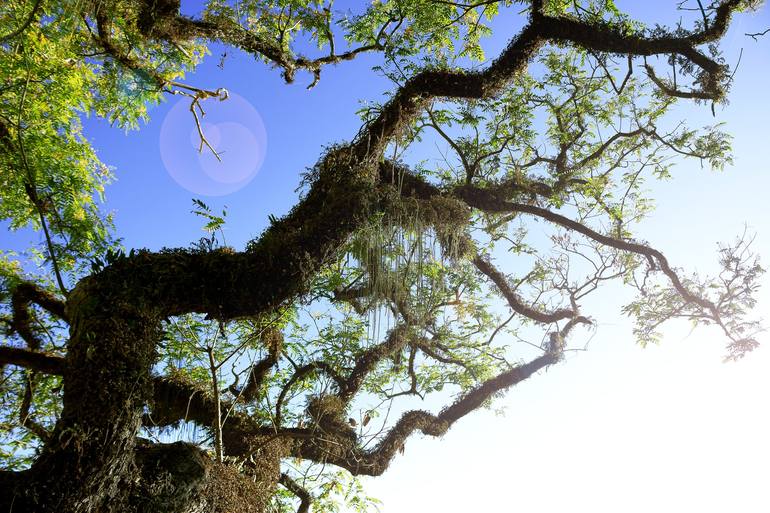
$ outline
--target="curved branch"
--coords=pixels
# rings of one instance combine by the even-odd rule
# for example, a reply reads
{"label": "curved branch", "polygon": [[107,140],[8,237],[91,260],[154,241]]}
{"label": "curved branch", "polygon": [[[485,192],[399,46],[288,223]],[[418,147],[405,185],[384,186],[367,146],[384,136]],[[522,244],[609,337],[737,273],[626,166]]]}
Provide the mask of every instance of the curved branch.
{"label": "curved branch", "polygon": [[322,67],[328,64],[335,64],[345,61],[353,60],[358,54],[374,51],[383,50],[384,46],[379,40],[371,44],[361,46],[340,54],[333,53],[316,59],[309,59],[301,56],[295,57],[288,51],[275,42],[268,40],[258,33],[246,29],[237,22],[221,18],[214,20],[196,20],[181,16],[177,16],[167,24],[169,28],[154,32],[154,36],[164,37],[172,40],[182,36],[192,38],[202,38],[212,41],[216,41],[233,46],[253,55],[263,57],[283,69],[283,78],[288,84],[293,82],[297,70],[304,69],[314,74],[314,80],[308,88],[312,88],[318,81]]}
{"label": "curved branch", "polygon": [[525,204],[509,202],[503,202],[507,211],[515,211],[530,214],[547,220],[563,227],[582,234],[604,245],[644,256],[654,260],[663,272],[670,280],[675,289],[685,300],[694,303],[711,312],[718,318],[718,313],[716,307],[713,303],[694,294],[685,287],[676,273],[670,266],[666,258],[660,251],[645,245],[608,236],[595,231],[578,222],[544,208]]}
{"label": "curved branch", "polygon": [[558,361],[561,356],[556,353],[548,353],[538,358],[500,374],[460,397],[457,401],[443,410],[437,416],[424,411],[410,411],[404,414],[383,439],[371,451],[362,451],[356,448],[342,455],[326,451],[315,444],[307,442],[297,445],[294,450],[295,455],[303,458],[331,463],[344,468],[356,475],[368,475],[375,476],[383,473],[396,453],[402,448],[407,438],[416,431],[433,436],[440,436],[446,433],[453,423],[480,406],[493,395],[506,389],[528,378],[536,372]]}
{"label": "curved branch", "polygon": [[275,409],[276,413],[275,420],[275,425],[280,427],[282,422],[282,413],[283,403],[288,392],[296,382],[310,374],[317,371],[322,371],[334,380],[340,390],[344,389],[346,385],[345,381],[330,364],[322,361],[314,361],[297,369],[290,379],[286,383],[279,394],[276,403]]}
{"label": "curved branch", "polygon": [[712,92],[701,90],[692,90],[686,91],[679,89],[659,78],[652,67],[648,65],[645,65],[645,69],[649,78],[662,92],[669,96],[686,99],[694,99],[703,100],[714,99],[714,96]]}
{"label": "curved branch", "polygon": [[26,343],[30,349],[38,350],[43,346],[43,342],[39,339],[32,325],[33,319],[29,309],[31,304],[36,304],[60,319],[67,321],[65,304],[48,292],[29,282],[21,282],[13,288],[11,295],[11,303],[12,317],[7,322],[12,332],[16,332]]}
{"label": "curved branch", "polygon": [[242,389],[238,389],[234,386],[230,386],[230,391],[237,397],[241,397],[248,402],[252,401],[256,398],[262,384],[269,371],[279,360],[283,342],[283,337],[281,331],[276,329],[271,329],[266,332],[262,338],[267,347],[268,353],[265,357],[251,367],[248,377],[247,382]]}
{"label": "curved branch", "polygon": [[286,474],[282,473],[279,479],[279,483],[283,485],[288,490],[300,499],[300,505],[297,510],[297,513],[307,513],[310,511],[310,507],[312,503],[312,497],[308,491]]}
{"label": "curved branch", "polygon": [[524,303],[520,296],[511,288],[505,276],[492,265],[491,263],[480,256],[476,256],[473,260],[473,263],[479,271],[485,275],[495,284],[514,312],[541,323],[552,323],[560,320],[574,317],[576,314],[573,310],[567,309],[561,309],[550,312],[543,312],[535,309]]}
{"label": "curved branch", "polygon": [[494,62],[484,70],[479,72],[432,70],[423,71],[410,78],[382,108],[379,115],[368,123],[352,144],[352,154],[361,159],[380,152],[401,126],[417,117],[435,98],[478,99],[489,97],[497,93],[517,73],[525,68],[530,59],[545,41],[540,27],[531,22],[514,38]]}
{"label": "curved branch", "polygon": [[25,307],[32,303],[37,304],[53,315],[67,322],[68,322],[65,303],[60,300],[54,295],[32,283],[28,282],[22,282],[15,287],[13,293],[13,301],[15,306],[17,302]]}
{"label": "curved branch", "polygon": [[[155,377],[153,381],[153,396],[149,412],[142,420],[144,427],[157,427],[178,426],[180,422],[190,421],[209,429],[215,421],[216,404],[208,392],[191,383],[164,377]],[[259,448],[278,438],[313,440],[319,436],[311,429],[295,428],[276,429],[273,425],[265,425],[250,416],[233,410],[232,404],[222,403],[221,409],[230,411],[222,425],[223,450],[225,455],[243,458],[247,457]]]}
{"label": "curved branch", "polygon": [[407,345],[409,341],[409,337],[407,331],[407,327],[402,325],[394,328],[389,332],[385,341],[366,350],[358,359],[353,369],[347,378],[342,384],[338,396],[346,403],[350,401],[360,389],[366,376],[385,358],[399,351]]}

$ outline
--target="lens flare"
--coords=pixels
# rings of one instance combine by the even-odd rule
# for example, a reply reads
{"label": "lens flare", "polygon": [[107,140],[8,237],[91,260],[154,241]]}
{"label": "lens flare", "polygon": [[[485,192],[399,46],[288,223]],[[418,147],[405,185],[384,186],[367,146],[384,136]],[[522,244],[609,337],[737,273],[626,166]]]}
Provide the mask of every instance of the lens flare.
{"label": "lens flare", "polygon": [[267,138],[265,128],[259,113],[245,98],[231,92],[227,100],[219,101],[214,98],[200,101],[206,116],[199,114],[201,128],[207,141],[216,151],[219,157],[206,145],[202,143],[193,115],[190,111],[191,99],[186,97],[179,100],[166,115],[160,130],[160,153],[166,171],[180,186],[197,195],[218,196],[230,194],[243,188],[255,177],[264,160],[267,148]]}

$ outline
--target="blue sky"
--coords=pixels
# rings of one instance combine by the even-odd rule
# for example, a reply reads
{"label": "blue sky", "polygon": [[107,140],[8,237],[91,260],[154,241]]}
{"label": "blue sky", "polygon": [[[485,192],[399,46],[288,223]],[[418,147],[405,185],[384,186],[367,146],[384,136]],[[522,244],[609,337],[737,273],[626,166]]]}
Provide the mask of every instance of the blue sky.
{"label": "blue sky", "polygon": [[[385,513],[420,511],[482,511],[575,512],[709,511],[770,512],[767,479],[770,475],[770,402],[770,349],[765,346],[738,363],[722,364],[723,340],[714,332],[673,325],[660,346],[643,349],[633,344],[630,324],[619,315],[621,291],[612,289],[591,307],[599,326],[585,350],[514,389],[496,405],[507,410],[504,418],[485,411],[463,420],[440,440],[415,437],[383,477],[368,482],[370,491],[384,502]],[[254,178],[234,193],[210,197],[184,188],[171,176],[178,170],[163,153],[179,156],[182,162],[197,162],[192,121],[174,96],[151,111],[151,119],[141,130],[125,133],[95,119],[86,120],[85,129],[103,161],[115,167],[118,180],[107,191],[107,208],[115,213],[117,231],[127,247],[186,246],[201,237],[200,222],[190,215],[191,198],[199,196],[217,210],[227,207],[229,220],[226,234],[229,245],[241,247],[268,225],[268,216],[285,214],[295,202],[301,173],[316,162],[324,146],[351,139],[361,125],[356,114],[362,101],[379,99],[391,85],[370,71],[378,60],[370,55],[326,69],[319,84],[311,91],[304,89],[312,77],[299,73],[295,85],[285,85],[278,72],[230,48],[220,69],[223,47],[213,46],[212,54],[186,82],[210,89],[224,87],[241,98],[241,107],[224,113],[213,99],[205,105],[211,124],[232,122],[255,132],[240,140],[260,142],[264,157]],[[734,137],[735,165],[718,174],[689,163],[675,168],[673,180],[652,186],[658,210],[638,228],[641,238],[664,250],[673,264],[706,272],[716,267],[716,241],[726,241],[741,233],[746,223],[757,236],[755,247],[762,255],[770,255],[769,197],[770,183],[770,103],[766,92],[770,82],[770,35],[756,42],[743,34],[770,28],[768,10],[737,18],[724,44],[725,56],[733,64],[743,52],[728,106],[718,107],[715,119],[707,107],[684,104],[673,113],[693,124],[723,122]],[[674,21],[673,2],[621,2],[642,19],[653,19],[664,11]],[[517,23],[510,17],[496,21],[497,35],[485,44],[491,57],[507,41]],[[224,170],[240,169],[243,156],[233,147],[225,156]],[[179,133],[167,141],[161,135],[164,123]],[[764,291],[757,311],[761,316],[770,303]],[[216,173],[204,159],[200,167],[192,171]]]}

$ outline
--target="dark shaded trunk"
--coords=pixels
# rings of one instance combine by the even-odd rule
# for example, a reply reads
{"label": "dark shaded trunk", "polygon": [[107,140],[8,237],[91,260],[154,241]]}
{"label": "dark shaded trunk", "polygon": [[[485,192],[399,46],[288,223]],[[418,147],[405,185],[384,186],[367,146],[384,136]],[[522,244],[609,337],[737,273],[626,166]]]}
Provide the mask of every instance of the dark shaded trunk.
{"label": "dark shaded trunk", "polygon": [[259,459],[248,478],[234,470],[216,462],[197,447],[188,443],[153,444],[138,437],[143,412],[153,395],[151,369],[156,357],[155,348],[161,337],[161,321],[157,308],[139,301],[128,301],[120,283],[111,289],[86,279],[69,297],[67,308],[72,327],[66,360],[63,415],[32,469],[18,474],[0,473],[0,485],[3,489],[0,510],[21,513],[100,512],[168,512],[191,513],[202,511],[262,512],[278,480],[280,451],[261,451],[256,455]]}

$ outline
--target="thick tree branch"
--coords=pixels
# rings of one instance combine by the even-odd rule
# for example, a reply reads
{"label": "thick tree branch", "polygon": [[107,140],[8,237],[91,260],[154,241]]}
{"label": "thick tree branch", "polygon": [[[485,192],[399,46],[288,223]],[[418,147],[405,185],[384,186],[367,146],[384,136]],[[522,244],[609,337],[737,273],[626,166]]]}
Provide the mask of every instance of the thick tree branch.
{"label": "thick tree branch", "polygon": [[19,335],[26,343],[28,347],[34,350],[39,350],[43,344],[36,333],[33,324],[33,317],[29,310],[32,304],[38,305],[51,314],[67,322],[67,316],[64,303],[48,292],[29,282],[22,282],[14,286],[11,295],[11,304],[12,316],[8,323],[11,330]]}
{"label": "thick tree branch", "polygon": [[64,375],[66,370],[65,359],[62,357],[20,348],[2,346],[0,349],[0,365],[10,364],[48,374],[59,375]]}
{"label": "thick tree branch", "polygon": [[297,510],[297,513],[307,513],[310,511],[310,507],[312,503],[312,497],[309,492],[286,474],[282,473],[280,476],[279,481],[282,485],[300,499],[300,505]]}
{"label": "thick tree branch", "polygon": [[731,17],[734,12],[748,3],[744,0],[728,0],[722,2],[716,9],[716,14],[711,24],[700,31],[687,33],[683,36],[667,35],[656,37],[648,37],[642,34],[628,34],[621,31],[619,27],[609,24],[593,23],[587,24],[575,18],[545,16],[539,13],[533,15],[535,22],[541,22],[541,36],[555,42],[568,42],[592,51],[641,56],[677,54],[688,60],[701,69],[704,75],[698,80],[703,84],[700,92],[693,91],[694,97],[721,100],[724,94],[725,67],[699,51],[696,47],[716,40],[722,37],[726,31]]}
{"label": "thick tree branch", "polygon": [[21,307],[26,307],[31,303],[37,304],[53,315],[68,323],[65,307],[65,303],[58,299],[54,295],[32,283],[26,282],[22,282],[14,288],[13,296],[14,310],[17,304]]}
{"label": "thick tree branch", "polygon": [[541,323],[552,323],[560,320],[574,317],[576,313],[569,309],[561,309],[550,312],[544,312],[537,310],[526,304],[522,299],[511,287],[506,277],[499,271],[487,260],[480,256],[477,256],[472,260],[477,269],[489,278],[497,287],[513,311],[523,316]]}
{"label": "thick tree branch", "polygon": [[524,69],[530,59],[545,41],[537,27],[531,23],[521,31],[493,63],[483,71],[475,72],[430,70],[421,72],[408,80],[382,109],[377,117],[369,122],[353,143],[352,153],[359,158],[374,154],[378,155],[400,127],[414,119],[436,98],[479,99],[489,97],[496,93],[517,73]]}

